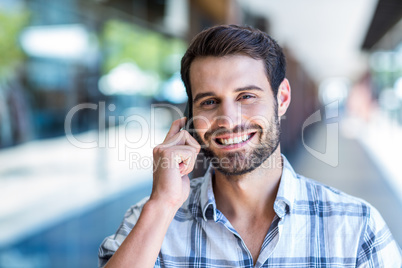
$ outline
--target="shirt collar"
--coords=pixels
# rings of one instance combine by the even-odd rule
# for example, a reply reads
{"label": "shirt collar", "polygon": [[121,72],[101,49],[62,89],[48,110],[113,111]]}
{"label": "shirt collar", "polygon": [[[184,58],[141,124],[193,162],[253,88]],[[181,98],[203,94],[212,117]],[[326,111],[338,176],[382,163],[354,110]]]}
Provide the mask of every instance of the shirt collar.
{"label": "shirt collar", "polygon": [[283,154],[282,156],[283,162],[283,166],[281,178],[280,183],[278,190],[276,199],[274,203],[274,209],[276,213],[280,218],[284,217],[286,213],[292,211],[293,205],[297,197],[296,195],[299,193],[298,186],[299,183],[298,176],[287,159]]}
{"label": "shirt collar", "polygon": [[202,211],[202,215],[205,221],[212,219],[216,222],[216,204],[214,194],[213,192],[212,179],[214,175],[214,170],[210,165],[209,167],[206,173],[205,173],[203,181],[201,185],[200,194],[200,202]]}
{"label": "shirt collar", "polygon": [[[283,164],[283,168],[279,187],[276,199],[274,203],[274,209],[277,215],[282,219],[285,215],[285,214],[291,211],[298,192],[297,188],[298,182],[298,177],[286,157],[282,154]],[[200,203],[202,211],[202,216],[205,221],[214,219],[212,220],[217,221],[216,210],[216,204],[214,195],[213,191],[212,180],[214,173],[214,169],[210,166],[204,176],[200,191]]]}

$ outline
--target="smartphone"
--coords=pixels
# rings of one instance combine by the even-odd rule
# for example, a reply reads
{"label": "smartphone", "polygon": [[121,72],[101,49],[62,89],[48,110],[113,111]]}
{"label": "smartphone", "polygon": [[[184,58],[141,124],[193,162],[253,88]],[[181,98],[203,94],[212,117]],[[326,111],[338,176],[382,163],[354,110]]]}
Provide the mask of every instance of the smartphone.
{"label": "smartphone", "polygon": [[194,129],[193,125],[192,114],[192,108],[188,101],[185,106],[184,115],[187,119],[186,125],[185,125],[184,129],[186,130],[193,136]]}

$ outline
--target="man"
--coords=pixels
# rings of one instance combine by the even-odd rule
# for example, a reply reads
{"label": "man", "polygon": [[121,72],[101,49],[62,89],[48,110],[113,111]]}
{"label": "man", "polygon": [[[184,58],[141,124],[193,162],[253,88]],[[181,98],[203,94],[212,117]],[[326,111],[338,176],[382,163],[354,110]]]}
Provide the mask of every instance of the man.
{"label": "man", "polygon": [[[401,252],[385,223],[377,211],[367,203],[296,174],[280,150],[279,136],[280,130],[280,117],[284,115],[290,103],[290,87],[285,75],[285,59],[281,49],[268,35],[252,28],[233,26],[217,26],[203,31],[195,37],[183,58],[181,73],[189,98],[189,116],[187,125],[194,128],[193,136],[185,129],[186,118],[175,120],[163,143],[154,149],[154,180],[151,196],[128,210],[122,224],[115,235],[104,239],[99,252],[99,265],[110,267],[308,267],[401,267]],[[204,177],[189,180],[188,174],[193,170],[200,148],[212,162]]]}

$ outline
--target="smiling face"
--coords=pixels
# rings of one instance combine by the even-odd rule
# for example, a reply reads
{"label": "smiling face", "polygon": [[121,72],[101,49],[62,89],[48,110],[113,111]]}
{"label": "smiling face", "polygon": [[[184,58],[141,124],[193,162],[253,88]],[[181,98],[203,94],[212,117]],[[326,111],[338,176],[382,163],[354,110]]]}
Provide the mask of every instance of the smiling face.
{"label": "smiling face", "polygon": [[210,158],[213,166],[222,173],[228,175],[240,175],[252,171],[261,165],[278,148],[280,129],[278,115],[278,107],[265,71],[263,61],[254,59],[243,55],[234,55],[222,57],[212,57],[212,56],[196,58],[191,65],[190,76],[193,100],[193,121],[196,137],[202,146],[206,156]]}

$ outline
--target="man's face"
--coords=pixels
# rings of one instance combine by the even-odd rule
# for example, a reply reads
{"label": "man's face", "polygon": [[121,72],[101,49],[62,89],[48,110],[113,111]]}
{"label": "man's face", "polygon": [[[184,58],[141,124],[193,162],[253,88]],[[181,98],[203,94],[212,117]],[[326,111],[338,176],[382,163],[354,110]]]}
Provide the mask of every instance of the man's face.
{"label": "man's face", "polygon": [[280,131],[277,109],[277,101],[274,97],[271,87],[265,72],[263,61],[254,59],[243,55],[235,55],[224,57],[208,57],[196,58],[190,67],[190,77],[193,99],[193,121],[196,132],[195,136],[202,146],[205,154],[210,159],[213,166],[222,173],[228,175],[240,175],[252,171],[258,167],[278,148]]}

